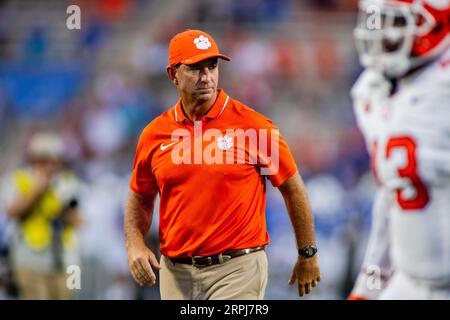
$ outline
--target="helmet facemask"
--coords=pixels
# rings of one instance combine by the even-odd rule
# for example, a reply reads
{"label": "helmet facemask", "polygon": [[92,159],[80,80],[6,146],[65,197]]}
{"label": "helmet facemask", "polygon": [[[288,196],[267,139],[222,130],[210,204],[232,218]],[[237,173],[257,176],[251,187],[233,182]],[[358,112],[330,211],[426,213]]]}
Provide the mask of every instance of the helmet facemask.
{"label": "helmet facemask", "polygon": [[430,32],[435,24],[434,19],[428,12],[418,5],[396,1],[388,1],[367,0],[361,2],[357,25],[354,31],[355,40],[361,63],[364,67],[377,69],[384,73],[388,78],[397,78],[403,75],[421,63],[421,61],[414,59],[411,55],[414,42],[416,37]]}

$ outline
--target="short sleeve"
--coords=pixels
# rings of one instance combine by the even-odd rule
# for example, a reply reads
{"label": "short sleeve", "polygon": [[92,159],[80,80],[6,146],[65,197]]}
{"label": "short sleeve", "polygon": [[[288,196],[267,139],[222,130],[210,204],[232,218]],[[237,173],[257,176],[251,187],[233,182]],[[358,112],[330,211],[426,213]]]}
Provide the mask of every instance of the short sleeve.
{"label": "short sleeve", "polygon": [[135,192],[141,195],[147,196],[152,194],[156,194],[158,190],[156,179],[152,171],[151,165],[150,150],[151,139],[146,129],[145,128],[139,139],[136,151],[133,165],[133,169],[130,181],[130,188]]}
{"label": "short sleeve", "polygon": [[259,165],[262,175],[266,175],[274,187],[279,187],[285,180],[293,175],[298,171],[297,166],[290,150],[286,142],[280,133],[278,128],[273,125],[271,121],[267,119],[264,133],[259,135],[258,152]]}

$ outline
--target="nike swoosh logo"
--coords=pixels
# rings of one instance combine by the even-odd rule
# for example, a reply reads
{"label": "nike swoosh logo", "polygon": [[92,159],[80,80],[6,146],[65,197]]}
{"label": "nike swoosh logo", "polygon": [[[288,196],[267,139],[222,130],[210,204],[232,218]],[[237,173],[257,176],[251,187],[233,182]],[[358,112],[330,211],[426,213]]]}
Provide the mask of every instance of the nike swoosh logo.
{"label": "nike swoosh logo", "polygon": [[164,145],[165,144],[161,143],[160,148],[161,151],[163,151],[170,147],[171,146],[179,142],[180,141],[176,141],[169,144],[164,146]]}

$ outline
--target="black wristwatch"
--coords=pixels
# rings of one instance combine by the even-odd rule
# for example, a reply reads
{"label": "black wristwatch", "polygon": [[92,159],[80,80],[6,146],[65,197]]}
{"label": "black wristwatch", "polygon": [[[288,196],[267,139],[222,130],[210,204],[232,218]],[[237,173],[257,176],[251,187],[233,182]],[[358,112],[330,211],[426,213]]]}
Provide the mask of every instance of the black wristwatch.
{"label": "black wristwatch", "polygon": [[298,254],[303,257],[308,258],[312,257],[316,254],[318,250],[316,246],[312,245],[310,245],[303,248],[299,249],[298,250]]}

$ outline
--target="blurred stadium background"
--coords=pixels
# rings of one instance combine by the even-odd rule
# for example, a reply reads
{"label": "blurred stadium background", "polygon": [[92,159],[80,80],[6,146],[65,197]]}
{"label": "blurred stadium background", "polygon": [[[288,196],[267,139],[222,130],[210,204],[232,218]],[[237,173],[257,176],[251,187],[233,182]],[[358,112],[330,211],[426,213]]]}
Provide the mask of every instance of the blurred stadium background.
{"label": "blurred stadium background", "polygon": [[[360,71],[352,34],[356,18],[356,0],[88,0],[1,0],[0,5],[0,176],[22,164],[26,142],[33,133],[45,129],[55,130],[63,137],[71,164],[84,182],[80,202],[85,222],[79,233],[82,277],[82,288],[75,293],[74,299],[159,299],[159,287],[142,288],[134,284],[128,270],[122,231],[123,210],[137,137],[146,124],[177,101],[177,93],[165,75],[168,42],[173,35],[188,28],[200,28],[213,35],[224,52],[232,57],[233,62],[221,64],[220,86],[232,96],[273,119],[290,145],[306,184],[313,208],[323,279],[318,288],[306,299],[344,299],[351,287],[363,257],[370,220],[370,209],[374,187],[362,138],[356,127],[349,95],[350,88]],[[296,257],[294,238],[282,198],[277,190],[268,187],[267,217],[271,243],[267,251],[270,271],[266,299],[297,299],[297,288],[286,285]],[[0,209],[0,299],[18,299],[7,263],[7,249],[12,230],[11,223]],[[76,4],[81,7],[81,30],[67,30],[67,5]],[[157,248],[157,213],[148,243]]]}

